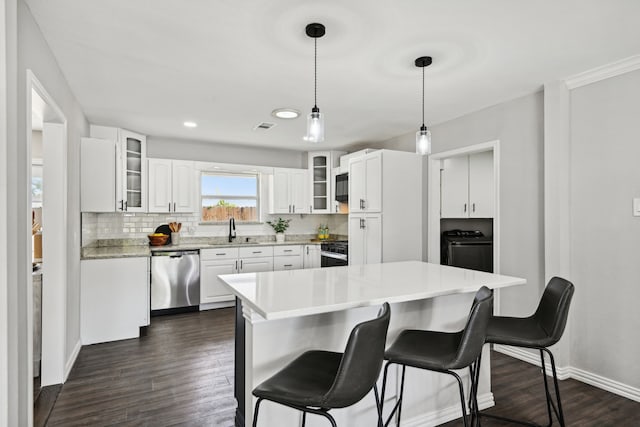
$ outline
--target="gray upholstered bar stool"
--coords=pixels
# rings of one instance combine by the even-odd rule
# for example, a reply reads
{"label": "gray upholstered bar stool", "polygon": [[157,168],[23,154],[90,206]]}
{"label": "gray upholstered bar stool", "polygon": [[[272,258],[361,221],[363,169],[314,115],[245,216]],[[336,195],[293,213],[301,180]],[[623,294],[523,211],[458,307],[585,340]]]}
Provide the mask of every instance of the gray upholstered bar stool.
{"label": "gray upholstered bar stool", "polygon": [[258,398],[255,407],[253,426],[256,427],[261,400],[268,400],[303,412],[302,426],[305,425],[307,413],[320,415],[328,419],[332,426],[336,427],[335,419],[327,412],[331,409],[348,407],[358,402],[368,394],[373,387],[378,413],[378,426],[381,422],[379,399],[376,383],[382,366],[387,333],[390,317],[390,306],[386,302],[382,307],[377,318],[356,325],[351,332],[344,353],[315,350],[305,352],[281,370],[255,388],[252,393]]}
{"label": "gray upholstered bar stool", "polygon": [[[390,423],[397,410],[396,423],[400,425],[406,366],[444,373],[454,376],[458,383],[464,426],[469,426],[466,413],[464,391],[461,377],[452,370],[466,369],[478,360],[484,344],[487,325],[493,310],[493,291],[483,286],[476,294],[464,330],[455,333],[423,330],[403,330],[398,337],[385,353],[386,364],[384,371],[381,402],[384,402],[388,368],[392,364],[402,365],[400,392],[397,401],[384,424],[385,427]],[[477,390],[477,378],[472,374],[471,379],[470,402],[475,402],[475,394]],[[472,410],[470,424],[478,421],[476,414]],[[475,367],[474,372],[478,372],[479,368]]]}
{"label": "gray upholstered bar stool", "polygon": [[[548,416],[548,427],[553,424],[552,408],[561,426],[565,425],[561,402],[554,357],[548,348],[558,342],[562,336],[566,325],[570,305],[574,291],[574,285],[567,280],[554,276],[549,282],[546,287],[536,311],[532,316],[524,318],[494,316],[489,321],[486,342],[525,348],[538,349],[540,353],[542,372],[544,382]],[[552,399],[547,381],[544,353],[549,355],[556,396],[557,407]],[[499,416],[480,413],[482,417],[488,417],[519,424],[538,427],[538,424],[505,418]]]}

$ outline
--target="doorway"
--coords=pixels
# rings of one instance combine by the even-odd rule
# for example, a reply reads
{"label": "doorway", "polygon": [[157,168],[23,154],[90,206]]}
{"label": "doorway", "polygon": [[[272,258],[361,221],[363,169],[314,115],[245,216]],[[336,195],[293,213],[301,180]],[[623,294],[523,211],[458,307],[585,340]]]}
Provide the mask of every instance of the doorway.
{"label": "doorway", "polygon": [[[480,219],[473,220],[474,227],[489,231],[492,235],[493,247],[493,272],[499,274],[500,270],[500,194],[499,190],[500,174],[500,142],[496,140],[435,154],[429,155],[428,168],[428,193],[429,197],[428,204],[428,230],[427,253],[428,261],[439,264],[441,260],[441,226],[457,228],[462,221],[471,221],[467,219],[453,219],[445,214],[448,219],[443,219],[442,192],[442,165],[447,161],[460,159],[466,156],[471,156],[481,153],[491,154],[492,170],[492,182],[489,188],[492,192],[493,203],[490,207],[491,219],[481,218],[488,215],[479,215]],[[495,294],[496,315],[500,307],[498,290]],[[471,203],[464,204],[464,212],[471,212]],[[474,215],[468,215],[469,219]]]}
{"label": "doorway", "polygon": [[27,70],[26,158],[28,163],[25,167],[28,187],[24,189],[28,195],[24,211],[29,226],[24,235],[27,240],[27,253],[23,254],[24,266],[28,269],[27,280],[27,321],[26,330],[27,341],[28,403],[32,409],[36,387],[63,383],[65,378],[66,318],[67,280],[66,276],[67,264],[67,142],[66,119],[58,105],[31,71]]}

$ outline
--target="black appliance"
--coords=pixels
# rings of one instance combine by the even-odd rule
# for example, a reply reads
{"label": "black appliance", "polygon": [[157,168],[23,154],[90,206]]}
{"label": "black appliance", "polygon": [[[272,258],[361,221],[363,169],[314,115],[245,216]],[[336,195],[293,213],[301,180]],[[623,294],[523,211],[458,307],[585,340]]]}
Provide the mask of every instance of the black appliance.
{"label": "black appliance", "polygon": [[449,230],[443,232],[441,238],[441,264],[488,272],[493,272],[493,244],[492,237],[485,236],[482,232],[473,230]]}
{"label": "black appliance", "polygon": [[333,241],[329,242],[325,242],[321,244],[321,267],[325,267],[344,266],[348,265],[348,241]]}
{"label": "black appliance", "polygon": [[336,201],[345,203],[348,202],[348,173],[344,173],[342,174],[336,175],[335,184],[335,199]]}

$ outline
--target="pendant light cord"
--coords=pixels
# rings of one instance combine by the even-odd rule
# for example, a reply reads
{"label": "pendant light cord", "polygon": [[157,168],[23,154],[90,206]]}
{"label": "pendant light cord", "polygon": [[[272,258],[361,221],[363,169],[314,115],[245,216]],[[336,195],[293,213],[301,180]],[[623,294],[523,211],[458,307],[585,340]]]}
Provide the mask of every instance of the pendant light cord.
{"label": "pendant light cord", "polygon": [[424,126],[424,119],[425,113],[424,114],[425,99],[425,95],[424,97],[425,91],[425,68],[424,66],[420,67],[422,68],[422,126]]}
{"label": "pendant light cord", "polygon": [[318,37],[314,38],[314,107],[318,108],[317,107],[317,38]]}

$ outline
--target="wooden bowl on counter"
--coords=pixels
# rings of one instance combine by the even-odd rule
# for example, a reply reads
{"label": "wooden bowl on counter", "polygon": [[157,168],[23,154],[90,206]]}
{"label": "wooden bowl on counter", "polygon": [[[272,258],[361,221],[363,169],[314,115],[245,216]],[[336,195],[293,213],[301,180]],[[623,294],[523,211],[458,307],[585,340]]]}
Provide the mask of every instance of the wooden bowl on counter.
{"label": "wooden bowl on counter", "polygon": [[169,237],[169,235],[163,234],[150,234],[152,235],[148,235],[148,238],[151,246],[160,246],[165,245]]}

